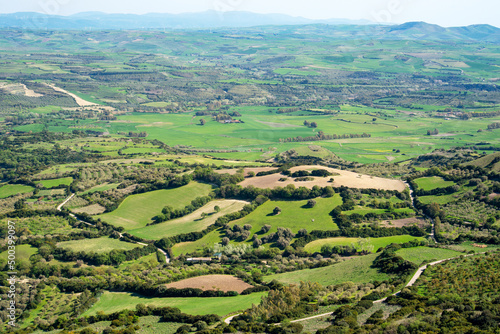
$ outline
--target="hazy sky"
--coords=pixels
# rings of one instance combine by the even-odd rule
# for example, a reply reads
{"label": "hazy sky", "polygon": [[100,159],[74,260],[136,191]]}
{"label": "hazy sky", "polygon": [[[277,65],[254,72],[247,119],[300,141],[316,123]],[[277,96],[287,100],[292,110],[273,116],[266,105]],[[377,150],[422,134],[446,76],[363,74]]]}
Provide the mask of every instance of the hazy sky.
{"label": "hazy sky", "polygon": [[197,12],[211,9],[222,11],[238,10],[262,13],[279,13],[316,19],[336,18],[363,19],[382,23],[386,22],[399,23],[411,21],[424,21],[445,26],[454,26],[487,23],[500,27],[500,1],[496,0],[342,0],[196,0],[13,0],[0,0],[0,13],[8,13],[26,11],[33,11],[57,15],[67,15],[87,11],[99,11],[111,13],[130,13],[141,14],[155,12],[166,13]]}

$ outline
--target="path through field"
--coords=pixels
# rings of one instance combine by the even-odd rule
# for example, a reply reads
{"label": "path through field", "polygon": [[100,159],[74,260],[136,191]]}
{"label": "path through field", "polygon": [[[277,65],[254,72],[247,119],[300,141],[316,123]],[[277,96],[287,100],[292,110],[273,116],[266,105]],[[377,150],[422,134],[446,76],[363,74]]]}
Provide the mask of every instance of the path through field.
{"label": "path through field", "polygon": [[[76,195],[73,193],[65,200],[60,204],[56,207],[58,211],[62,211],[62,207],[70,200]],[[164,256],[165,254],[165,260],[168,265],[170,263],[170,259],[167,252],[166,252],[162,249],[157,247],[157,250],[163,254]],[[94,226],[94,225],[89,223],[82,220],[77,217],[73,213],[69,213],[70,216],[77,220],[86,224],[90,226]],[[148,244],[139,242],[135,243],[141,245],[145,246],[148,246]],[[123,238],[123,234],[119,232],[120,239]]]}
{"label": "path through field", "polygon": [[72,97],[78,105],[82,107],[89,106],[97,106],[98,104],[87,101],[81,98],[76,95],[65,90],[61,88],[51,84],[44,84],[50,87],[56,91],[64,93]]}

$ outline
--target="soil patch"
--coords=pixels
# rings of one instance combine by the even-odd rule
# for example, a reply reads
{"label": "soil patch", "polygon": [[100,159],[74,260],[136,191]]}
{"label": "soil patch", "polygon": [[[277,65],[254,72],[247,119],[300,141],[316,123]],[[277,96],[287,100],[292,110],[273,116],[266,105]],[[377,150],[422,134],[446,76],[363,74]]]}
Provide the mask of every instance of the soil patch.
{"label": "soil patch", "polygon": [[166,288],[175,288],[179,289],[188,288],[196,288],[200,289],[204,291],[210,290],[231,291],[235,291],[239,293],[254,286],[247,283],[236,277],[229,275],[207,275],[203,276],[200,276],[187,279],[172,283],[166,284]]}

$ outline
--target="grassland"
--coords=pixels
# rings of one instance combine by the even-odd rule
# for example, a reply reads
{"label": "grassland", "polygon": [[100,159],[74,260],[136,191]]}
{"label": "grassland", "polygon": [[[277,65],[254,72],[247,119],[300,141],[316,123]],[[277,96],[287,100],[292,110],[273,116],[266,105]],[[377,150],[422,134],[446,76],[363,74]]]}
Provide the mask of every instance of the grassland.
{"label": "grassland", "polygon": [[68,185],[68,186],[73,182],[73,178],[71,177],[67,177],[63,178],[47,180],[43,180],[38,182],[39,185],[40,183],[43,187],[48,189],[60,186],[61,185]]}
{"label": "grassland", "polygon": [[216,297],[204,298],[200,297],[184,298],[148,298],[135,294],[120,292],[110,292],[106,291],[92,307],[83,314],[83,316],[94,315],[101,311],[107,313],[111,313],[126,309],[135,309],[135,305],[140,303],[148,305],[175,307],[179,308],[182,312],[195,315],[214,314],[221,316],[251,307],[252,304],[259,304],[261,297],[265,295],[265,292],[255,293],[248,295],[241,295],[234,297]]}
{"label": "grassland", "polygon": [[[24,245],[17,245],[16,248],[16,252],[15,256],[16,266],[24,266],[25,264],[29,262],[29,260],[30,256],[36,254],[37,252],[37,248],[33,247],[30,245],[22,244]],[[0,267],[2,267],[7,264],[8,256],[9,255],[7,251],[3,251],[5,252],[0,253]]]}
{"label": "grassland", "polygon": [[153,217],[161,213],[162,208],[169,205],[176,209],[180,209],[191,203],[191,200],[197,197],[206,195],[211,191],[211,186],[194,182],[180,188],[160,190],[129,196],[121,203],[117,209],[112,212],[97,216],[96,217],[116,226],[121,226],[128,230],[141,228],[152,222]]}
{"label": "grassland", "polygon": [[[326,245],[331,246],[353,246],[357,248],[355,249],[362,250],[358,243],[359,238],[354,238],[338,237],[340,238],[335,238],[319,239],[307,244],[304,248],[305,251],[312,253],[321,251],[322,246]],[[398,236],[394,236],[377,238],[362,239],[367,242],[364,245],[365,250],[366,248],[373,245],[372,252],[376,252],[380,247],[384,247],[390,244],[395,243],[399,244],[408,242],[414,240],[425,240],[421,237],[415,237],[408,235],[402,235]]]}
{"label": "grassland", "polygon": [[396,254],[404,258],[404,259],[419,265],[424,261],[429,262],[432,260],[438,260],[450,258],[464,254],[453,250],[439,248],[421,247],[414,247],[412,248],[406,248],[398,250]]}
{"label": "grassland", "polygon": [[4,198],[15,195],[19,194],[28,193],[34,190],[34,188],[29,186],[22,185],[16,184],[7,184],[0,187],[0,198]]}
{"label": "grassland", "polygon": [[82,195],[96,192],[100,191],[104,191],[112,189],[116,189],[119,184],[120,183],[103,183],[105,184],[98,185],[87,190],[81,193]]}
{"label": "grassland", "polygon": [[[215,222],[220,217],[229,213],[241,210],[245,204],[248,204],[248,202],[233,200],[216,200],[208,203],[204,206],[190,214],[180,218],[175,219],[162,223],[130,231],[131,234],[142,238],[153,240],[158,240],[165,237],[202,230]],[[213,211],[215,206],[219,206],[221,210],[218,212]],[[202,213],[208,214],[208,216],[202,219]]]}
{"label": "grassland", "polygon": [[[261,237],[270,233],[276,232],[278,227],[290,228],[295,234],[304,227],[307,231],[318,230],[338,230],[337,225],[333,222],[329,212],[335,207],[342,203],[341,196],[337,194],[330,198],[315,198],[317,204],[312,208],[306,208],[307,200],[299,201],[268,201],[260,206],[254,211],[245,217],[230,223],[230,226],[237,224],[241,226],[247,224],[251,225],[249,241],[245,242],[250,244],[252,235],[257,233]],[[194,242],[188,242],[176,244],[172,249],[176,256],[181,254],[191,253],[206,247],[212,247],[215,243],[219,243],[224,236],[223,230],[219,229],[209,233],[202,238]],[[264,234],[259,233],[262,227],[267,224],[272,225],[270,231]],[[281,208],[281,213],[277,215],[272,214],[275,207]],[[233,244],[237,242],[231,241]]]}
{"label": "grassland", "polygon": [[317,282],[324,286],[337,284],[349,281],[355,283],[367,283],[373,281],[384,281],[391,277],[387,274],[381,273],[376,269],[370,267],[378,254],[371,254],[366,256],[354,257],[333,265],[325,267],[312,269],[308,269],[285,273],[277,274],[263,277],[265,281],[270,281],[274,279],[286,284],[297,284],[303,281]]}
{"label": "grassland", "polygon": [[89,239],[75,240],[62,242],[58,243],[58,247],[69,249],[76,252],[80,251],[87,252],[91,252],[102,253],[109,252],[113,250],[130,250],[139,247],[144,247],[140,245],[122,241],[115,239],[107,237],[100,237],[102,238]]}
{"label": "grassland", "polygon": [[441,177],[433,176],[434,177],[429,177],[419,178],[414,180],[417,184],[419,188],[428,191],[428,190],[432,190],[438,188],[442,188],[454,185],[455,183],[452,181],[446,181],[442,178]]}
{"label": "grassland", "polygon": [[[24,228],[28,229],[31,233],[35,235],[58,234],[68,234],[77,230],[71,227],[66,219],[62,217],[58,216],[43,216],[41,217],[9,218],[11,219],[7,219],[16,223],[16,228],[20,229]],[[8,220],[2,220],[2,223],[7,223]]]}

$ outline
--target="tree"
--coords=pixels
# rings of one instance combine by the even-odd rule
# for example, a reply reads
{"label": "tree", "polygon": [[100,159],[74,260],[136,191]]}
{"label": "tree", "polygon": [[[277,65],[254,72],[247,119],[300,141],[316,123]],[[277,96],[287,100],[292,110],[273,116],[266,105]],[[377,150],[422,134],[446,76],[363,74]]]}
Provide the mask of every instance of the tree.
{"label": "tree", "polygon": [[280,214],[281,212],[281,208],[277,207],[276,206],[273,210],[273,214],[276,215]]}
{"label": "tree", "polygon": [[318,128],[316,127],[318,126],[316,122],[311,122],[310,125],[310,127],[314,128]]}
{"label": "tree", "polygon": [[223,246],[227,246],[229,244],[230,240],[229,238],[225,237],[223,237],[221,241],[221,243]]}
{"label": "tree", "polygon": [[202,126],[206,124],[206,120],[204,119],[200,119],[200,123]]}
{"label": "tree", "polygon": [[312,199],[310,199],[307,201],[307,205],[305,205],[309,208],[313,208],[316,204],[316,201]]}
{"label": "tree", "polygon": [[218,213],[219,211],[220,213],[220,209],[221,210],[219,206],[215,206],[214,209],[214,211]]}
{"label": "tree", "polygon": [[264,224],[266,225],[262,226],[261,231],[263,234],[269,232],[272,226],[268,224]]}

